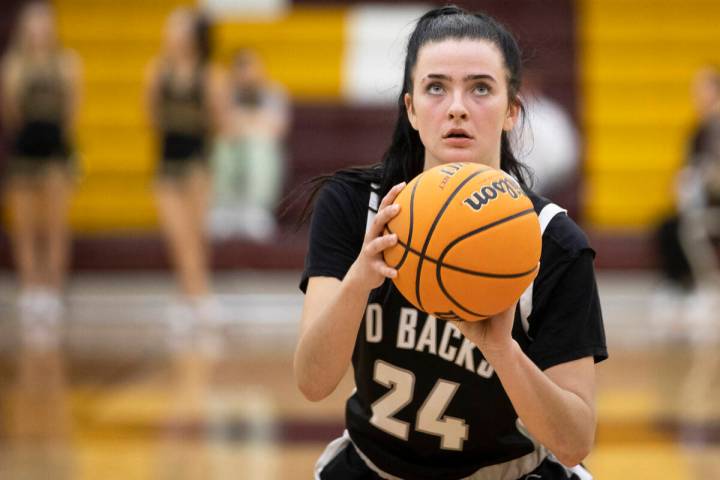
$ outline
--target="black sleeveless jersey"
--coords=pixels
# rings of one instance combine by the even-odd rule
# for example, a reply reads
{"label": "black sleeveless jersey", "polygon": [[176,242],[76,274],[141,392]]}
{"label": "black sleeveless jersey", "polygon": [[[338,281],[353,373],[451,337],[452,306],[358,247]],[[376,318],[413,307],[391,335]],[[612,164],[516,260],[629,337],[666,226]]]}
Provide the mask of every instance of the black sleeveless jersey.
{"label": "black sleeveless jersey", "polygon": [[17,98],[21,122],[14,136],[12,150],[11,170],[22,170],[21,163],[33,158],[31,165],[51,159],[55,161],[69,161],[71,151],[66,130],[66,116],[68,93],[61,71],[61,58],[57,55],[43,65],[24,60],[21,63],[20,86]]}
{"label": "black sleeveless jersey", "polygon": [[57,55],[45,64],[35,65],[30,62],[24,62],[21,71],[20,90],[18,94],[21,117],[25,123],[41,122],[62,126],[65,120],[67,99],[67,90],[61,71],[61,59]]}
{"label": "black sleeveless jersey", "polygon": [[[479,350],[451,323],[415,309],[388,280],[370,294],[364,318],[359,330],[352,359],[356,389],[347,401],[346,420],[349,435],[361,455],[378,469],[396,477],[408,479],[461,479],[483,469],[547,452],[526,433],[498,378]],[[541,369],[589,356],[600,362],[607,357],[603,325],[593,266],[594,253],[581,229],[562,212],[551,220],[543,235],[540,270],[532,286],[523,298],[524,315],[517,310],[513,336],[527,356]],[[324,186],[316,203],[310,230],[309,248],[300,287],[304,291],[310,276],[328,276],[342,279],[360,251],[368,219],[370,188],[333,179]],[[538,214],[550,201],[528,192]]]}
{"label": "black sleeveless jersey", "polygon": [[207,102],[205,91],[206,75],[204,67],[198,66],[193,73],[191,81],[185,85],[178,85],[176,75],[170,67],[166,68],[161,77],[158,109],[161,128],[165,133],[201,137],[206,136],[208,123]]}

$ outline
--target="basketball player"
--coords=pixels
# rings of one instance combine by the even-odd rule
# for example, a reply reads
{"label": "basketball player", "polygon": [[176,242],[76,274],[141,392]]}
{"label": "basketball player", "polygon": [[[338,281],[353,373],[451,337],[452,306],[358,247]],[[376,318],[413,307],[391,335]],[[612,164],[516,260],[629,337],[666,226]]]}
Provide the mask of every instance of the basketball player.
{"label": "basketball player", "polygon": [[[55,26],[55,17],[51,6],[44,2],[29,2],[21,10],[10,47],[2,63],[2,106],[3,122],[9,137],[9,154],[5,193],[10,212],[13,250],[20,283],[19,308],[26,332],[40,343],[48,341],[46,327],[52,329],[59,320],[62,308],[60,296],[65,283],[70,237],[67,214],[72,187],[72,149],[69,138],[72,130],[78,105],[81,79],[79,59],[75,53],[59,46]],[[24,324],[26,319],[34,325]]]}
{"label": "basketball player", "polygon": [[409,40],[398,117],[393,140],[380,165],[347,170],[321,180],[311,225],[309,250],[300,286],[306,294],[294,366],[298,387],[313,402],[330,395],[352,363],[357,388],[347,402],[345,434],[328,446],[316,465],[315,478],[325,479],[584,479],[592,477],[579,463],[590,453],[595,430],[594,363],[607,357],[601,313],[593,268],[593,253],[583,232],[558,207],[528,191],[544,230],[540,272],[522,303],[488,320],[473,323],[447,322],[416,310],[398,293],[390,280],[397,272],[383,261],[382,251],[397,242],[395,235],[383,235],[383,227],[399,210],[392,202],[405,183],[429,167],[451,162],[477,162],[507,171],[525,185],[523,170],[510,149],[507,137],[519,117],[520,53],[513,36],[492,18],[450,6],[432,10],[421,17]]}
{"label": "basketball player", "polygon": [[209,199],[210,182],[207,153],[208,138],[213,129],[217,129],[223,118],[223,99],[222,74],[209,64],[209,25],[194,10],[179,7],[168,17],[163,53],[148,67],[146,98],[150,119],[159,136],[161,157],[158,168],[155,195],[161,225],[170,248],[171,256],[179,278],[184,297],[179,305],[182,311],[176,318],[217,317],[219,310],[216,300],[211,296],[208,268],[208,248],[204,232],[206,215]]}

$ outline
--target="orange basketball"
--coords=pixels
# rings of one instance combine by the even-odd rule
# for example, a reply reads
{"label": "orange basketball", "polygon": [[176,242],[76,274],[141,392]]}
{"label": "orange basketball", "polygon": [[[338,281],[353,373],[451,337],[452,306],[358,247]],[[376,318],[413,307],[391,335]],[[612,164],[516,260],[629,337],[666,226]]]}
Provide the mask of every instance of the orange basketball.
{"label": "orange basketball", "polygon": [[385,262],[399,271],[393,282],[406,299],[419,309],[442,319],[473,321],[485,319],[510,307],[530,284],[537,274],[541,249],[541,236],[539,222],[530,200],[512,177],[503,172],[484,165],[471,163],[445,164],[428,170],[415,178],[400,193],[394,202],[401,205],[400,213],[387,224],[387,231],[398,234],[398,244],[384,251]]}

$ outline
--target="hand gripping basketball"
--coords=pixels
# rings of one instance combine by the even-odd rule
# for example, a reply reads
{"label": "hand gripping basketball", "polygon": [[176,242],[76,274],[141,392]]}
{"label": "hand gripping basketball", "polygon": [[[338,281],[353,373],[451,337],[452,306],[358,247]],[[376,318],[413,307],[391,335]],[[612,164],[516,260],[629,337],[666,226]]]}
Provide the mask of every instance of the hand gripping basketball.
{"label": "hand gripping basketball", "polygon": [[388,266],[385,262],[382,254],[384,250],[393,246],[397,243],[397,234],[384,234],[386,224],[400,212],[400,206],[392,203],[405,185],[405,181],[394,186],[385,196],[380,203],[377,213],[366,233],[360,253],[349,272],[364,288],[371,290],[380,286],[388,278],[394,278],[397,274],[397,270]]}

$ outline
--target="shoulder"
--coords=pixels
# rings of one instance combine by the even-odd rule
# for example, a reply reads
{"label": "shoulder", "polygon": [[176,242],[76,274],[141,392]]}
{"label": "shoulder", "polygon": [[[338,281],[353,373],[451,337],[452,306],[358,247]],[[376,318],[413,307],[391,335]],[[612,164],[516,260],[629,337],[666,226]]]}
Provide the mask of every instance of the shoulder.
{"label": "shoulder", "polygon": [[371,189],[371,184],[351,175],[342,173],[336,173],[326,179],[320,190],[317,202],[329,203],[343,209],[353,208],[362,211],[367,211]]}
{"label": "shoulder", "polygon": [[3,76],[14,76],[18,74],[21,68],[21,64],[22,60],[18,54],[11,52],[7,52],[2,58],[1,67]]}
{"label": "shoulder", "polygon": [[[555,215],[549,222],[543,234],[543,242],[544,250],[551,245],[564,254],[572,258],[576,257],[584,251],[589,250],[594,254],[586,234],[576,223],[576,222],[565,213],[562,212]],[[532,202],[537,214],[540,215],[545,207],[552,204],[551,201],[532,192],[527,193]]]}
{"label": "shoulder", "polygon": [[557,215],[549,224],[544,236],[549,240],[553,242],[570,256],[575,257],[585,250],[592,250],[586,234],[567,214],[563,213]]}
{"label": "shoulder", "polygon": [[370,184],[364,182],[360,179],[341,173],[337,173],[322,180],[322,185],[317,193],[312,209],[312,227],[323,229],[328,228],[333,231],[333,236],[344,235],[361,238],[364,234],[367,221],[370,196]]}

